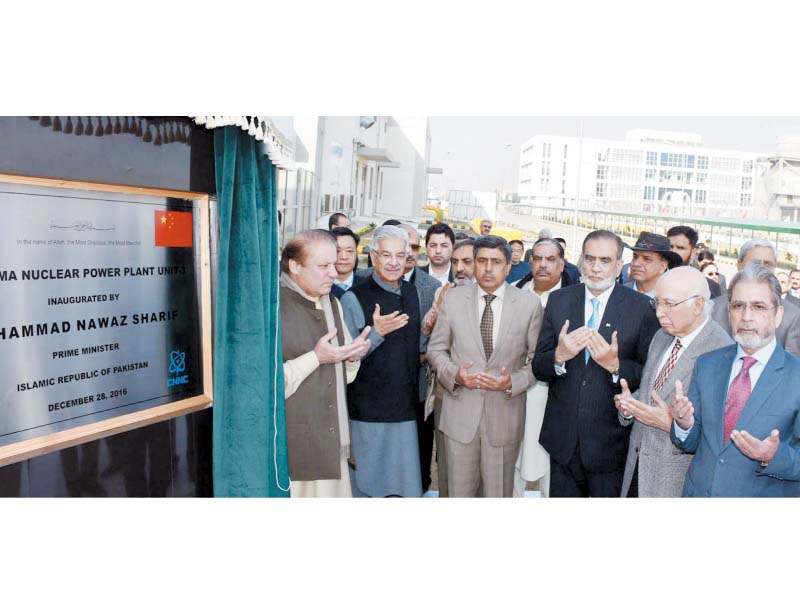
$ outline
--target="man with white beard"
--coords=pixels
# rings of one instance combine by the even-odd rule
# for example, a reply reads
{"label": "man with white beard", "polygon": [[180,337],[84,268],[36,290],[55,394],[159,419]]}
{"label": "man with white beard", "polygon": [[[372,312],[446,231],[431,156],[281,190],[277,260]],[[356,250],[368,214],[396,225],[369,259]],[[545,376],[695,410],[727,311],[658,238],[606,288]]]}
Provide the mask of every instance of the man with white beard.
{"label": "man with white beard", "polygon": [[632,392],[638,388],[652,337],[660,326],[647,297],[614,282],[622,269],[623,242],[610,231],[600,230],[589,233],[584,240],[579,265],[584,283],[557,290],[550,295],[533,361],[533,374],[537,380],[549,383],[548,398],[539,442],[550,455],[550,497],[618,497],[621,489],[630,431],[619,423],[613,396],[621,392],[620,379],[625,379]]}

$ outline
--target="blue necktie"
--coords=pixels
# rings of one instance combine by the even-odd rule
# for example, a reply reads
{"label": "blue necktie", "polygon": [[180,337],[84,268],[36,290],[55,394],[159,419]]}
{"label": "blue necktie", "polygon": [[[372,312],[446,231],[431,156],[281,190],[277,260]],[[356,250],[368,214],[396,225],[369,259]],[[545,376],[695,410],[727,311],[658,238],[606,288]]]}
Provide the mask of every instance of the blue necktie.
{"label": "blue necktie", "polygon": [[[599,323],[599,313],[600,301],[596,298],[591,298],[592,308],[592,313],[589,320],[587,324],[588,328],[597,330]],[[588,364],[590,357],[590,353],[588,348],[584,350],[585,356],[585,363]]]}

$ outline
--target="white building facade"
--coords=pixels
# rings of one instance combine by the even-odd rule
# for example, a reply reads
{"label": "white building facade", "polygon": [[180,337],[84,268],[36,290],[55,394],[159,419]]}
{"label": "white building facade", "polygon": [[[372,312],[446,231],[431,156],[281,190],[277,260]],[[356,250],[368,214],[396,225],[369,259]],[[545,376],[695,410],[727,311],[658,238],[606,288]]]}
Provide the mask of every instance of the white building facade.
{"label": "white building facade", "polygon": [[428,117],[376,116],[356,116],[342,117],[314,116],[293,118],[294,148],[294,164],[288,169],[278,169],[278,205],[283,217],[282,239],[287,239],[302,229],[320,226],[327,227],[327,216],[335,211],[349,215],[355,229],[392,218],[418,224],[427,199],[431,138]]}
{"label": "white building facade", "polygon": [[625,141],[545,135],[536,135],[521,145],[518,193],[521,203],[542,206],[572,208],[577,197],[581,208],[605,209],[610,211],[659,213],[683,215],[752,218],[754,211],[755,180],[758,176],[757,161],[764,156],[756,153],[707,148],[698,134],[644,130],[627,131]]}

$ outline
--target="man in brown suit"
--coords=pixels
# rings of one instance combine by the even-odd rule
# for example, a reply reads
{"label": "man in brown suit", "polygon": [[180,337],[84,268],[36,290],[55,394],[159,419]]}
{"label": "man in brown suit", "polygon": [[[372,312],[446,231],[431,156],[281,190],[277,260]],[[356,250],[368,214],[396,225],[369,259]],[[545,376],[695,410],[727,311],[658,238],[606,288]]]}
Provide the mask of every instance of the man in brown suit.
{"label": "man in brown suit", "polygon": [[336,274],[335,266],[337,255],[335,238],[323,230],[308,230],[300,233],[286,245],[281,260],[280,292],[287,437],[290,478],[290,493],[292,497],[352,496],[347,463],[350,445],[344,384],[353,380],[358,372],[359,360],[369,349],[369,326],[353,342],[344,321],[339,303],[330,293]]}
{"label": "man in brown suit", "polygon": [[511,248],[503,238],[490,235],[476,239],[474,246],[475,284],[452,288],[445,297],[428,346],[428,360],[444,390],[439,428],[444,434],[448,486],[450,497],[475,497],[480,489],[485,497],[512,497],[514,468],[524,430],[526,391],[534,382],[530,365],[541,325],[543,312],[538,298],[504,283],[511,266]]}

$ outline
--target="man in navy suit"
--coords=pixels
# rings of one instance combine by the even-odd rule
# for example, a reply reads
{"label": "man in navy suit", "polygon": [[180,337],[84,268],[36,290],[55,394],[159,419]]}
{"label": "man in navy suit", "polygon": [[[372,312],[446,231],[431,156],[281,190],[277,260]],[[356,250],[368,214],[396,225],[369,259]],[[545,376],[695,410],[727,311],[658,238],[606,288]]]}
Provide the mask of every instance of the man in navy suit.
{"label": "man in navy suit", "polygon": [[736,344],[703,355],[696,362],[688,397],[678,385],[670,411],[673,418],[670,438],[677,447],[694,455],[684,484],[683,495],[693,497],[800,497],[800,360],[785,351],[776,340],[776,331],[783,317],[780,284],[769,269],[757,262],[750,262],[731,280],[729,318]]}
{"label": "man in navy suit", "polygon": [[350,289],[368,277],[356,274],[355,269],[357,265],[358,257],[357,250],[360,239],[358,235],[346,227],[336,227],[330,232],[336,237],[337,255],[337,259],[335,266],[337,273],[331,292],[337,299],[341,299],[342,295]]}
{"label": "man in navy suit", "polygon": [[629,386],[638,387],[652,337],[659,328],[659,323],[646,296],[615,283],[622,267],[623,242],[610,231],[599,230],[586,235],[579,264],[584,283],[555,290],[549,297],[533,362],[533,374],[537,380],[549,383],[548,398],[539,442],[551,456],[550,497],[613,497],[620,495],[628,447],[630,431],[619,423],[613,397],[621,391],[620,379],[624,378]]}

